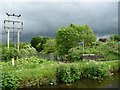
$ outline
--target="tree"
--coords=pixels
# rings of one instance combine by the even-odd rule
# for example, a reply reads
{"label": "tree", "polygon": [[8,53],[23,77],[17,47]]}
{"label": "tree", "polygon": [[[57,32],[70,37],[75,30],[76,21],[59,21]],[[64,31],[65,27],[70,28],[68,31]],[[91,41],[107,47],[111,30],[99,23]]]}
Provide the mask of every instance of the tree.
{"label": "tree", "polygon": [[68,50],[71,48],[75,47],[76,45],[77,47],[79,42],[84,42],[84,45],[88,46],[86,45],[91,45],[93,41],[94,42],[96,39],[96,37],[90,27],[86,25],[81,26],[79,25],[70,24],[69,26],[60,28],[57,33],[56,38],[56,42],[57,48],[59,52],[60,55],[63,55],[68,54]]}
{"label": "tree", "polygon": [[41,37],[40,36],[36,36],[32,38],[31,40],[31,44],[35,49],[37,46],[41,41]]}
{"label": "tree", "polygon": [[46,43],[44,45],[44,52],[47,53],[47,54],[56,52],[56,43],[55,39],[48,39]]}
{"label": "tree", "polygon": [[31,45],[39,52],[43,50],[43,44],[45,44],[48,38],[47,37],[43,37],[43,38],[39,36],[36,36],[32,38],[31,41]]}

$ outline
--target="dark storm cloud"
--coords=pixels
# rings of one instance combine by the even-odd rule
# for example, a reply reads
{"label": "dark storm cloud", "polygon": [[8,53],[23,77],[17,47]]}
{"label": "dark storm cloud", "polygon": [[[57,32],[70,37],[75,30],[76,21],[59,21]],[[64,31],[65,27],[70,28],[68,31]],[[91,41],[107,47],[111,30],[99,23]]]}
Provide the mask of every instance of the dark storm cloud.
{"label": "dark storm cloud", "polygon": [[24,29],[21,35],[21,40],[25,41],[29,41],[32,37],[36,35],[49,36],[55,36],[56,31],[61,27],[69,25],[71,23],[83,25],[86,24],[90,26],[92,28],[96,35],[101,36],[103,36],[113,34],[118,32],[118,5],[117,7],[118,3],[116,2],[88,2],[62,2],[59,3],[55,2],[45,2],[47,3],[38,2],[24,3],[26,2],[20,3],[14,3],[10,2],[12,3],[5,3],[1,6],[5,5],[2,8],[2,16],[4,19],[8,19],[7,18],[5,15],[6,12],[13,13],[18,13],[22,14],[21,21],[25,22],[24,23]]}

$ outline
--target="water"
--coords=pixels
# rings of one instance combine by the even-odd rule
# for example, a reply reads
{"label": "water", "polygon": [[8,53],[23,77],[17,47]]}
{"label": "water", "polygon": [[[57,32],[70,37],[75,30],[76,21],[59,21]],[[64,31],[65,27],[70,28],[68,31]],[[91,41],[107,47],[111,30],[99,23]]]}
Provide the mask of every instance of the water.
{"label": "water", "polygon": [[74,82],[70,84],[60,84],[60,83],[56,85],[50,86],[50,85],[42,87],[45,88],[119,88],[120,84],[120,73],[115,73],[113,76],[107,77],[102,80],[103,81],[96,80],[86,79],[82,79]]}

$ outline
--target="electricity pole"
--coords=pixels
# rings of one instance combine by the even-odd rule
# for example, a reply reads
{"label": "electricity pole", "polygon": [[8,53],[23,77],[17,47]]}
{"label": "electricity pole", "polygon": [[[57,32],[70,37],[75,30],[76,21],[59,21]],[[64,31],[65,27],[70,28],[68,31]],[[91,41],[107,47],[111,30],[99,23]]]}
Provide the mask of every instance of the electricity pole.
{"label": "electricity pole", "polygon": [[[7,29],[6,33],[7,31],[7,42],[8,48],[9,50],[10,42],[10,33],[13,33],[12,38],[13,36],[13,44],[14,42],[14,37],[15,39],[14,33],[15,33],[14,29],[17,29],[17,33],[16,31],[17,35],[17,48],[19,52],[20,40],[20,30],[23,30],[23,22],[20,22],[20,19],[21,15],[19,14],[20,15],[14,14],[12,14],[6,13],[7,17],[8,15],[8,20],[4,20],[4,29]],[[10,20],[10,16],[17,17],[18,20],[16,21],[12,21]],[[17,23],[17,28],[15,28],[14,24],[16,23]],[[8,25],[7,28],[5,25],[7,24],[5,24],[7,21]],[[10,26],[10,22],[11,23],[13,24],[13,27]],[[10,31],[10,29],[13,29],[13,32]],[[21,25],[21,26],[20,27],[20,25]]]}
{"label": "electricity pole", "polygon": [[[8,35],[7,40],[8,48],[9,50],[9,44],[10,42],[9,43],[10,39],[9,41],[10,35],[10,30],[9,26],[10,28],[10,23],[8,22]],[[10,16],[8,14],[8,21],[11,21],[10,20]]]}
{"label": "electricity pole", "polygon": [[[19,48],[20,40],[19,30],[20,26],[19,28],[19,22],[18,24],[18,38],[17,36],[18,40],[17,39],[18,43],[17,44],[18,48],[17,46],[19,52]],[[18,18],[18,23],[19,21],[19,16]]]}

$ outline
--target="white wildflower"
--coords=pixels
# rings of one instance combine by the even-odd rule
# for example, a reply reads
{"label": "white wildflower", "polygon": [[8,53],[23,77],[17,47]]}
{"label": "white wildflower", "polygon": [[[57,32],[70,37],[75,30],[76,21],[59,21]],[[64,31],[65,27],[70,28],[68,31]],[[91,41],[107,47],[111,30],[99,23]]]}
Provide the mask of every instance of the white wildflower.
{"label": "white wildflower", "polygon": [[112,66],[108,65],[109,68],[112,68],[110,67]]}

